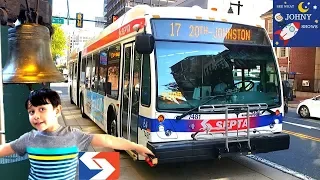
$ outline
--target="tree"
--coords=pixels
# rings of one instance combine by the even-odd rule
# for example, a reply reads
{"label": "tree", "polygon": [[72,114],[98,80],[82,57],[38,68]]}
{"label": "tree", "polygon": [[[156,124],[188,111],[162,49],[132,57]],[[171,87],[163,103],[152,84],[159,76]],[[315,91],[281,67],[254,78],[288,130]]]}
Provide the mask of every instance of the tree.
{"label": "tree", "polygon": [[52,38],[51,47],[52,56],[54,61],[59,57],[64,55],[64,50],[67,46],[66,45],[66,37],[63,30],[62,31],[61,25],[53,24],[53,34]]}

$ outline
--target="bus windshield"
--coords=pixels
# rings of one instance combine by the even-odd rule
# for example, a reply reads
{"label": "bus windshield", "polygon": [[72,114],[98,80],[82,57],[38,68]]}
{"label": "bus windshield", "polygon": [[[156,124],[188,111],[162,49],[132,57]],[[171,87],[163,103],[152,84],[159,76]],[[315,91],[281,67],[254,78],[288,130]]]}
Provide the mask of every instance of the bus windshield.
{"label": "bus windshield", "polygon": [[271,46],[258,46],[230,44],[217,44],[184,42],[161,41],[156,41],[156,42],[157,88],[157,108],[161,110],[187,110],[200,105],[211,97],[217,95],[222,95],[228,92],[232,95],[214,99],[207,104],[235,104],[258,103],[267,103],[269,107],[280,107],[280,88],[279,75],[277,69],[276,61],[273,55]]}

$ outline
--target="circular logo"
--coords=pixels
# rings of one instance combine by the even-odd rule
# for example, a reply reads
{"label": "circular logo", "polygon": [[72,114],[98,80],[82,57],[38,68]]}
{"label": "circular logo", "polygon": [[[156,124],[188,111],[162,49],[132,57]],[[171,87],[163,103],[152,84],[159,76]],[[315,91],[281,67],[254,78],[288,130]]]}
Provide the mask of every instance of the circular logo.
{"label": "circular logo", "polygon": [[282,22],[283,20],[283,18],[281,14],[279,13],[275,14],[275,17],[274,17],[277,22]]}

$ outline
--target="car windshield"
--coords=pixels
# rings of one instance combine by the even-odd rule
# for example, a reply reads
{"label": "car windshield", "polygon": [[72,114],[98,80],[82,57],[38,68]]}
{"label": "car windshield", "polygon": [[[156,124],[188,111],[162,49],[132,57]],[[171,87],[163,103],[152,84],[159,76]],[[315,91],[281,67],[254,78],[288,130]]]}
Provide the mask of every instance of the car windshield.
{"label": "car windshield", "polygon": [[212,100],[207,104],[233,104],[256,103],[266,103],[270,106],[280,106],[280,98],[279,77],[275,59],[272,52],[272,47],[266,46],[256,46],[221,44],[190,43],[184,42],[156,41],[157,87],[157,108],[163,110],[187,110],[200,105],[211,97],[217,95],[230,94]]}

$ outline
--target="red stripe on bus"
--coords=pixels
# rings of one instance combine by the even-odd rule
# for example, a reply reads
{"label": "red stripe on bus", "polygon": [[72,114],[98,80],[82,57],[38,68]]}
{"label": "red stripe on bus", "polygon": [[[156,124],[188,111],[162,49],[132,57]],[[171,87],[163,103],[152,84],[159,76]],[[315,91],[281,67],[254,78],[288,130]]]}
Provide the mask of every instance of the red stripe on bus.
{"label": "red stripe on bus", "polygon": [[85,55],[92,51],[93,51],[102,46],[118,39],[119,38],[134,32],[133,26],[136,24],[140,24],[140,29],[145,23],[145,18],[139,18],[141,19],[136,19],[130,22],[109,34],[100,39],[94,43],[90,45],[83,50],[83,55]]}

